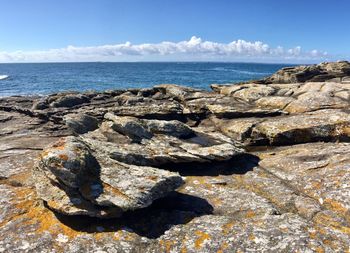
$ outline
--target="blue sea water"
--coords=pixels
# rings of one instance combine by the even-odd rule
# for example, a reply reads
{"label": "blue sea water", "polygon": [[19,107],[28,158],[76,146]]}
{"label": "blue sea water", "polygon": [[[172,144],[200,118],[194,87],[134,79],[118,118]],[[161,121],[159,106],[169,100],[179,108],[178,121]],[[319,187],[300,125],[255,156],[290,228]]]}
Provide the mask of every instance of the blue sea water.
{"label": "blue sea water", "polygon": [[200,62],[158,63],[140,62],[138,63],[37,63],[15,64],[0,64],[0,96],[23,95],[46,94],[63,91],[76,91],[139,88],[151,87],[158,84],[167,83],[177,84],[204,89],[209,89],[210,84],[217,83],[221,84],[245,81],[262,78],[270,75],[279,69],[287,66],[282,64],[235,63],[208,63]]}

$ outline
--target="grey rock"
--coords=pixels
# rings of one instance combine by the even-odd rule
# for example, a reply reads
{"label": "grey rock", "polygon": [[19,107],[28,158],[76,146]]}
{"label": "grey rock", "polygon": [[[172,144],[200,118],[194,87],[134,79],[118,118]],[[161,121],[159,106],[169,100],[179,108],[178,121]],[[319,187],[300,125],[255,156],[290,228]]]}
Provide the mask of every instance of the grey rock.
{"label": "grey rock", "polygon": [[50,106],[53,107],[71,107],[85,103],[89,101],[88,97],[85,96],[80,94],[70,94],[68,95],[58,96],[55,100],[50,103]]}
{"label": "grey rock", "polygon": [[86,143],[80,139],[75,137],[68,137],[63,139],[44,150],[36,170],[37,176],[43,178],[36,183],[36,187],[42,199],[46,201],[51,208],[59,212],[69,215],[86,215],[99,217],[108,216],[120,216],[124,211],[147,207],[156,199],[164,196],[169,192],[174,190],[182,184],[182,181],[178,174],[154,168],[129,165],[114,161],[103,154],[97,153],[93,155],[95,151],[90,149]]}
{"label": "grey rock", "polygon": [[82,134],[87,132],[92,131],[98,128],[98,121],[95,117],[79,113],[81,114],[70,114],[65,116],[64,119],[65,122],[68,127],[68,128],[72,129],[74,133]]}

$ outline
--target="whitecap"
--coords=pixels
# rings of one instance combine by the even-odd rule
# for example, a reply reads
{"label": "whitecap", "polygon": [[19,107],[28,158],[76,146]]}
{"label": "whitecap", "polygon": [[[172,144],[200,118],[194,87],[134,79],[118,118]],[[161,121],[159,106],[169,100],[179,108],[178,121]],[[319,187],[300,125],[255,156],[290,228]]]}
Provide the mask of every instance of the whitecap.
{"label": "whitecap", "polygon": [[8,78],[10,76],[6,75],[0,75],[0,80],[4,80]]}
{"label": "whitecap", "polygon": [[209,70],[215,71],[232,72],[239,73],[237,74],[254,75],[269,75],[273,73],[261,72],[259,72],[243,70],[234,69],[221,67],[215,67],[217,68],[213,68]]}

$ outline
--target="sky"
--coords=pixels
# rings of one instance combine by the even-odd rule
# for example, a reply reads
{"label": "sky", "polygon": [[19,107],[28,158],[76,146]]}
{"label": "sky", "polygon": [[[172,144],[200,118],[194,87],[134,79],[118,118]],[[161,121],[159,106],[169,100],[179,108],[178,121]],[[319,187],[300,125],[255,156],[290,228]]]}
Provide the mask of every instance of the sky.
{"label": "sky", "polygon": [[303,62],[309,63],[334,60],[350,59],[350,0],[344,0],[178,0],[4,0],[0,1],[0,62],[43,62],[88,61],[231,61],[296,63]]}

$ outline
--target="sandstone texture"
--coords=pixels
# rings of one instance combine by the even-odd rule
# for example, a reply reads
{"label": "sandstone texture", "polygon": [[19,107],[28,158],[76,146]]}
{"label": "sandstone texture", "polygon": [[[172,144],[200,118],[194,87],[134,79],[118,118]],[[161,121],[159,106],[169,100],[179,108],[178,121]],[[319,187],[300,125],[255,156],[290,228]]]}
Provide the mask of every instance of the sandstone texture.
{"label": "sandstone texture", "polygon": [[61,93],[44,96],[17,96],[0,98],[0,252],[243,252],[350,252],[350,113],[350,62],[343,62],[285,68],[262,80],[238,84],[212,85],[213,92],[168,84],[160,85],[147,89],[112,90],[103,92]]}

